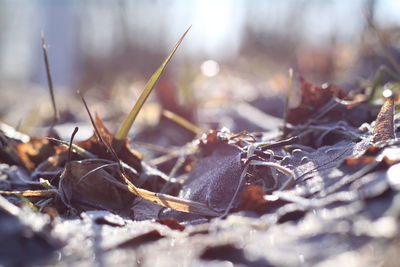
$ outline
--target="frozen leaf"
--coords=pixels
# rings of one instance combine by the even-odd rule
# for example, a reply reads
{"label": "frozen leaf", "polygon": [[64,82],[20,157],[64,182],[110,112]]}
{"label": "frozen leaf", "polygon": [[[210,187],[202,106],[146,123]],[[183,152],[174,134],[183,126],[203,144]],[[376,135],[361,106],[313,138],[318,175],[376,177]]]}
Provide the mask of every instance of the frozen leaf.
{"label": "frozen leaf", "polygon": [[[206,216],[218,216],[219,214],[206,206],[205,204],[176,197],[160,193],[157,193],[140,188],[134,185],[125,175],[121,173],[117,163],[110,163],[105,165],[100,161],[87,160],[83,161],[74,161],[67,164],[60,178],[59,191],[63,203],[68,207],[84,210],[103,209],[120,212],[123,214],[130,213],[130,209],[136,196],[154,203],[161,206],[189,213],[200,214]],[[113,174],[114,172],[115,177],[105,170],[104,167],[108,167]]]}
{"label": "frozen leaf", "polygon": [[136,198],[135,200],[132,208],[134,216],[134,220],[136,221],[151,220],[158,217],[158,215],[162,209],[162,207],[150,201],[145,200],[141,198]]}
{"label": "frozen leaf", "polygon": [[342,141],[331,146],[324,146],[313,152],[302,151],[297,149],[293,151],[291,156],[285,157],[282,161],[282,165],[286,166],[293,170],[296,175],[298,182],[307,180],[310,178],[314,178],[316,175],[320,178],[326,176],[337,167],[347,158],[360,156],[368,147],[371,141],[368,138],[357,143],[350,141]]}
{"label": "frozen leaf", "polygon": [[[228,206],[233,197],[237,187],[241,186],[239,183],[240,177],[243,169],[241,162],[241,150],[234,146],[226,144],[221,144],[216,146],[214,150],[210,156],[200,159],[199,163],[190,174],[188,179],[185,183],[180,193],[180,197],[196,201],[207,204],[211,208],[217,211],[224,211]],[[237,204],[237,200],[235,200],[235,207]]]}
{"label": "frozen leaf", "polygon": [[82,210],[86,210],[103,209],[113,211],[118,211],[124,213],[128,212],[134,199],[133,195],[119,188],[114,183],[110,182],[115,179],[108,172],[101,168],[105,164],[103,163],[90,161],[72,161],[66,165],[65,169],[60,178],[59,190],[62,201],[69,207],[73,207]]}

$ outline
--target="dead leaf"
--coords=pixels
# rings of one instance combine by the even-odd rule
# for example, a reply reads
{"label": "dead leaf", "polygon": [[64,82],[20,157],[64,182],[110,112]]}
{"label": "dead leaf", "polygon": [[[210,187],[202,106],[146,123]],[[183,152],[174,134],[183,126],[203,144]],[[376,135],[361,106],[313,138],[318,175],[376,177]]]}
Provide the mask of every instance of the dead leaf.
{"label": "dead leaf", "polygon": [[150,191],[135,186],[126,176],[119,172],[118,163],[112,163],[112,166],[107,166],[115,172],[115,177],[119,177],[122,181],[118,180],[104,169],[104,163],[91,160],[73,161],[66,164],[64,171],[60,178],[59,189],[59,193],[63,202],[67,207],[76,208],[83,210],[103,209],[125,213],[130,213],[130,209],[136,196],[152,202],[158,205],[180,211],[198,214],[205,216],[219,216],[220,214],[207,207],[205,204],[164,194]]}
{"label": "dead leaf", "polygon": [[[179,195],[180,197],[206,204],[209,207],[217,211],[225,211],[233,197],[236,190],[240,185],[239,184],[240,177],[243,169],[241,162],[241,150],[235,146],[221,143],[223,144],[217,144],[214,148],[212,154],[199,160],[198,164],[190,174]],[[238,198],[235,202],[234,206],[237,206]]]}
{"label": "dead leaf", "polygon": [[344,166],[347,166],[353,169],[359,169],[362,167],[372,163],[378,163],[378,162],[382,163],[378,167],[385,169],[391,166],[400,162],[399,147],[395,145],[388,143],[384,143],[380,145],[372,145],[368,147],[363,154],[356,157],[352,157],[346,158],[341,167],[343,169]]}
{"label": "dead leaf", "polygon": [[52,221],[53,221],[57,218],[59,217],[59,213],[57,209],[55,207],[48,205],[44,207],[41,211],[43,213],[48,215],[51,220]]}
{"label": "dead leaf", "polygon": [[103,225],[108,225],[114,227],[122,227],[126,225],[126,224],[125,220],[121,217],[108,211],[103,211],[98,210],[94,211],[88,211],[84,213],[93,220],[96,224]]}
{"label": "dead leaf", "polygon": [[[130,146],[127,138],[120,140],[115,138],[105,126],[104,124],[96,113],[95,124],[99,131],[101,136],[105,141],[110,143],[113,148],[116,152],[119,159],[132,167],[136,170],[140,172],[142,170],[141,161],[142,157],[139,152],[133,150]],[[98,140],[97,134],[93,134],[88,140],[77,142],[76,145],[94,154],[103,159],[116,160],[104,144]]]}
{"label": "dead leaf", "polygon": [[51,142],[46,138],[32,138],[29,142],[16,144],[16,150],[25,168],[29,170],[32,170],[49,157],[55,154],[55,144]]}
{"label": "dead leaf", "polygon": [[387,99],[386,97],[384,104],[383,104],[375,122],[375,127],[373,133],[373,142],[375,143],[383,141],[386,141],[390,139],[394,139],[395,137],[394,124],[394,98],[392,97],[388,97]]}
{"label": "dead leaf", "polygon": [[249,185],[243,188],[241,195],[239,205],[237,210],[242,211],[251,211],[255,212],[259,214],[263,214],[271,211],[281,206],[287,202],[284,201],[277,198],[273,200],[268,199],[268,200],[264,198],[264,193],[262,187],[259,185]]}
{"label": "dead leaf", "polygon": [[135,248],[139,247],[139,246],[147,243],[156,241],[162,238],[164,238],[165,237],[158,232],[160,231],[154,230],[151,231],[147,233],[143,234],[142,234],[133,238],[129,239],[126,241],[118,245],[118,247],[123,248]]}
{"label": "dead leaf", "polygon": [[134,219],[136,221],[151,220],[158,217],[158,215],[163,208],[162,207],[162,206],[156,204],[150,201],[145,200],[141,198],[136,198],[133,204],[132,211],[133,209]]}
{"label": "dead leaf", "polygon": [[245,252],[244,248],[240,248],[233,243],[230,243],[226,241],[223,243],[206,247],[200,256],[200,259],[210,262],[210,265],[214,265],[215,263],[230,262],[231,265],[236,266],[271,266],[273,265],[261,258],[255,257],[249,257]]}
{"label": "dead leaf", "polygon": [[364,166],[367,164],[369,164],[375,161],[375,157],[366,155],[359,157],[352,157],[346,158],[344,163],[347,165],[352,166]]}
{"label": "dead leaf", "polygon": [[[59,175],[55,175],[62,172],[66,163],[68,159],[68,147],[59,145],[54,147],[55,153],[43,161],[32,171],[31,176],[34,179],[39,177],[43,178],[48,179],[56,186],[58,180],[53,179]],[[80,155],[76,153],[71,153],[71,161],[83,160],[85,158]],[[55,181],[55,185],[53,181]]]}
{"label": "dead leaf", "polygon": [[[108,172],[101,168],[95,171],[94,170],[104,165],[104,163],[91,161],[73,161],[66,164],[65,169],[60,178],[59,187],[59,191],[62,201],[69,207],[73,207],[82,210],[102,209],[124,213],[126,214],[129,210],[135,197],[131,194],[119,188],[109,180],[115,180]],[[113,166],[115,167],[117,173],[117,167]]]}
{"label": "dead leaf", "polygon": [[185,226],[181,224],[177,221],[175,219],[166,218],[162,219],[159,219],[155,221],[157,222],[164,225],[168,226],[170,229],[174,230],[183,231],[185,228]]}
{"label": "dead leaf", "polygon": [[346,93],[339,87],[334,85],[330,85],[325,88],[315,85],[307,81],[300,77],[300,87],[301,101],[299,106],[294,108],[289,109],[287,117],[287,122],[294,124],[298,124],[303,123],[320,108],[330,100],[334,96],[338,98],[342,99],[346,97]]}
{"label": "dead leaf", "polygon": [[244,188],[242,192],[238,209],[241,210],[250,211],[254,211],[261,214],[265,212],[267,207],[267,203],[268,201],[264,199],[264,193],[261,186],[259,185],[249,185]]}
{"label": "dead leaf", "polygon": [[228,138],[232,135],[231,134],[227,135],[227,133],[219,130],[211,130],[206,133],[204,133],[198,141],[199,141],[199,147],[206,153],[211,153],[212,151],[217,145],[221,144],[225,144],[228,142]]}

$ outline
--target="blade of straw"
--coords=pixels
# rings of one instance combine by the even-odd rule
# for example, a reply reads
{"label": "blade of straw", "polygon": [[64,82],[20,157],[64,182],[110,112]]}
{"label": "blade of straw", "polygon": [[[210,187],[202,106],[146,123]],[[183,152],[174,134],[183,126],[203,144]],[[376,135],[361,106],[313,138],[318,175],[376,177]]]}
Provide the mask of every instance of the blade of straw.
{"label": "blade of straw", "polygon": [[164,110],[163,112],[163,116],[173,121],[184,128],[192,132],[197,135],[201,135],[203,132],[201,129],[189,121],[175,113],[172,112],[168,110]]}

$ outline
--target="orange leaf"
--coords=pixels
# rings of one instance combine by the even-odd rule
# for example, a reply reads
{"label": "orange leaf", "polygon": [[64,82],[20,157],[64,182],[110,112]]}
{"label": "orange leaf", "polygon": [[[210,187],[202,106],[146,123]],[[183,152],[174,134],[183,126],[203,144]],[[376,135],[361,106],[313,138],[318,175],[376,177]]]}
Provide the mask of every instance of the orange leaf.
{"label": "orange leaf", "polygon": [[32,138],[29,142],[25,143],[20,143],[16,145],[17,154],[18,154],[25,167],[29,170],[33,170],[37,165],[44,161],[55,153],[55,145],[46,138]]}

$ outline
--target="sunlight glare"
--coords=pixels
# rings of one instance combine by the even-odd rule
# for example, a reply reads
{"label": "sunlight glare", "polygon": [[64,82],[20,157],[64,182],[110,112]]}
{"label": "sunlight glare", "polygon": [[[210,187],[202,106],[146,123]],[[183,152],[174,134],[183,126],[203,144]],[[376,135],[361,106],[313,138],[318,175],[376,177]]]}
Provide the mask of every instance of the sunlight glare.
{"label": "sunlight glare", "polygon": [[216,61],[212,60],[207,60],[203,62],[200,67],[202,74],[208,77],[212,77],[217,76],[220,70],[219,64]]}
{"label": "sunlight glare", "polygon": [[392,90],[388,89],[385,89],[382,93],[383,97],[388,98],[392,96],[393,94]]}

